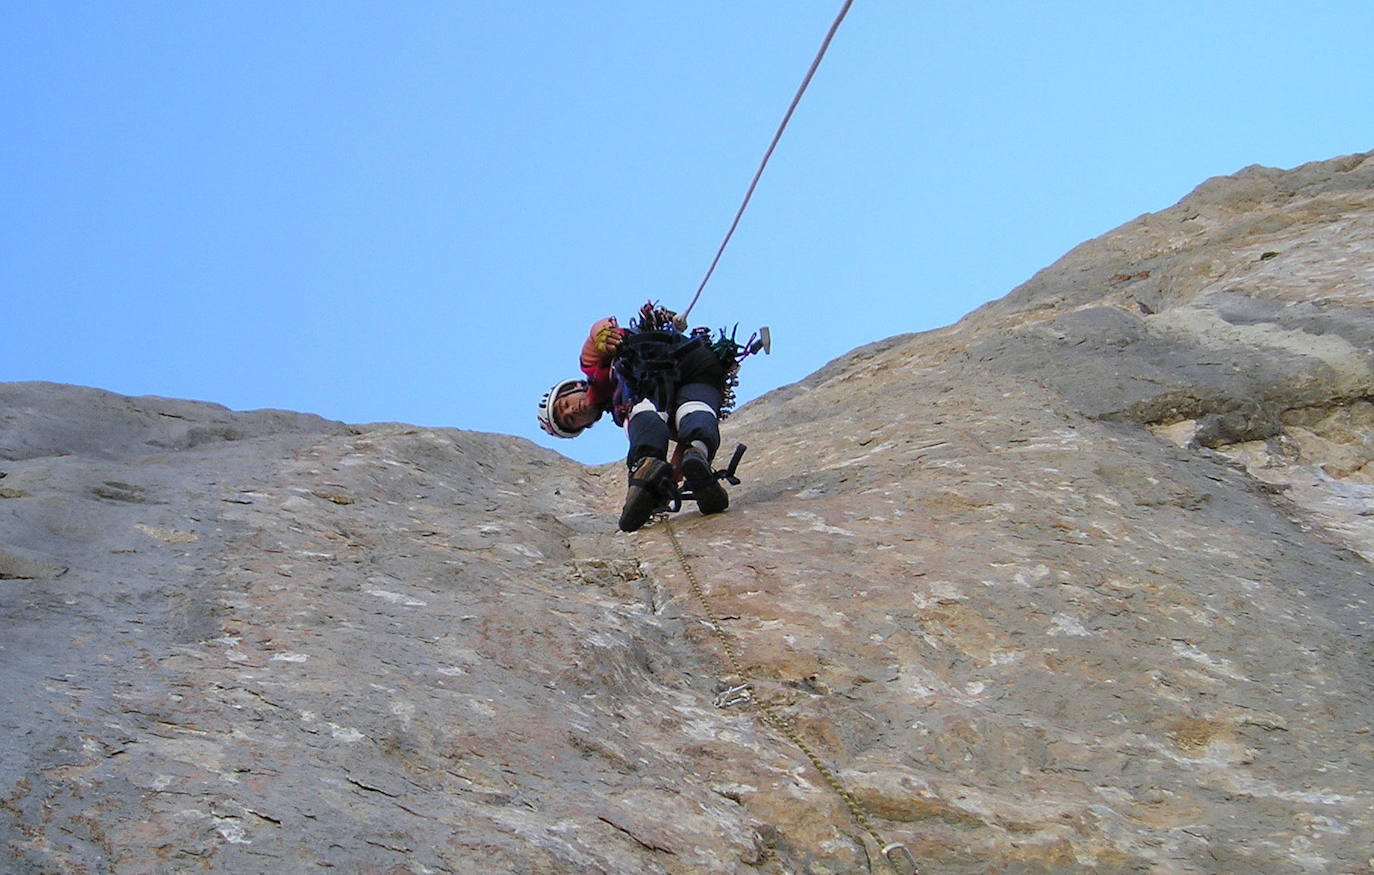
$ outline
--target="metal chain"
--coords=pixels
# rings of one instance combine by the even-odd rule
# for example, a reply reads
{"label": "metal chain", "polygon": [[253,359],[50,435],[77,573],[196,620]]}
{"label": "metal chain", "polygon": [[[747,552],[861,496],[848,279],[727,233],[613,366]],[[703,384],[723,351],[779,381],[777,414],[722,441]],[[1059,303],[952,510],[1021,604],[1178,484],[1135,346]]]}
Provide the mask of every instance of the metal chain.
{"label": "metal chain", "polygon": [[727,692],[747,694],[734,700],[752,699],[766,721],[796,746],[808,759],[827,784],[843,801],[854,820],[877,844],[893,869],[901,875],[918,875],[915,861],[906,847],[898,843],[888,843],[872,824],[861,805],[831,770],[793,728],[789,720],[761,697],[753,694],[753,679],[746,670],[732,642],[714,612],[669,520],[665,518],[663,524],[674,551],[707,620],[719,640],[725,655],[728,668],[741,683]]}

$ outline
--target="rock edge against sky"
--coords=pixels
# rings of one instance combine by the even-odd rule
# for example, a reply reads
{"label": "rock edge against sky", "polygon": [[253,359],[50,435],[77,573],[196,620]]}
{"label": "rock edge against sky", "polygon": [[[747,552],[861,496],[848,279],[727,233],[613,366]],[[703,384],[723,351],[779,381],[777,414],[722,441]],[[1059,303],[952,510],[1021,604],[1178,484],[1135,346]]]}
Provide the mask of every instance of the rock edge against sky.
{"label": "rock edge against sky", "polygon": [[[1374,840],[1370,609],[1374,541],[1374,160],[1366,153],[1281,171],[1255,167],[1205,183],[1177,205],[1081,245],[1010,294],[942,330],[880,340],[742,408],[726,425],[726,440],[750,445],[728,514],[682,513],[673,525],[758,686],[849,786],[885,837],[906,843],[926,871],[1367,872]],[[8,872],[310,871],[320,866],[391,872],[849,872],[875,865],[877,851],[805,760],[748,708],[713,705],[723,675],[717,648],[659,525],[628,537],[614,531],[624,474],[616,465],[589,469],[519,438],[394,424],[348,425],[283,411],[233,412],[219,406],[41,383],[0,384],[0,855]]]}

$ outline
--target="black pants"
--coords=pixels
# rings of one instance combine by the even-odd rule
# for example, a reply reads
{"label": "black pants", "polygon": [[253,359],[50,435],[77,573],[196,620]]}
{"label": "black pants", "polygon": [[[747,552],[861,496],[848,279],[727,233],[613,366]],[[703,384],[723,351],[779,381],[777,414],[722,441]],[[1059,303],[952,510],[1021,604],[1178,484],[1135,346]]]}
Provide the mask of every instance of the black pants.
{"label": "black pants", "polygon": [[720,445],[719,414],[724,392],[724,370],[719,357],[704,343],[696,343],[686,350],[678,366],[678,380],[666,409],[659,409],[659,403],[649,394],[635,405],[626,425],[630,446],[626,462],[631,465],[645,456],[666,460],[668,440],[675,438],[681,445],[700,440],[707,448],[708,458],[713,458]]}

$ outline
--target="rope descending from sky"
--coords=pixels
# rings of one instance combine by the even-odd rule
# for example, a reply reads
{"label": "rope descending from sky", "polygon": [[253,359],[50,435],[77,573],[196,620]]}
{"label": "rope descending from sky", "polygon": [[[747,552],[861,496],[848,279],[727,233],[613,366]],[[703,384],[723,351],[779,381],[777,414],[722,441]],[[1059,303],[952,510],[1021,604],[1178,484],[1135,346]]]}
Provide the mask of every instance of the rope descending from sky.
{"label": "rope descending from sky", "polygon": [[684,320],[697,302],[702,292],[712,275],[737,227],[770,158],[839,27],[852,5],[853,0],[844,0],[842,7],[830,27],[813,61],[784,116],[757,169],[733,221],[690,303],[681,315]]}

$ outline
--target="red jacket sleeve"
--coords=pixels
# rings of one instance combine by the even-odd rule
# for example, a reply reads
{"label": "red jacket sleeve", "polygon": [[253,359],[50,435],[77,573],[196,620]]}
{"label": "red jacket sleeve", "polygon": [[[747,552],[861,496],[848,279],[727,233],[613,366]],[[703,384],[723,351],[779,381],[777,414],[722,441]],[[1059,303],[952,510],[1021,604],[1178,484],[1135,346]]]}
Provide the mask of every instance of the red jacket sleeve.
{"label": "red jacket sleeve", "polygon": [[615,324],[615,317],[606,317],[593,324],[583,345],[580,356],[580,366],[589,383],[588,399],[591,404],[603,407],[611,402],[614,391],[614,377],[611,365],[614,359],[614,353],[598,348],[597,336],[605,326]]}

